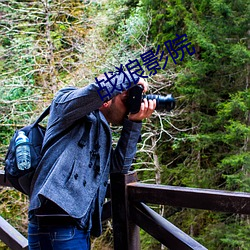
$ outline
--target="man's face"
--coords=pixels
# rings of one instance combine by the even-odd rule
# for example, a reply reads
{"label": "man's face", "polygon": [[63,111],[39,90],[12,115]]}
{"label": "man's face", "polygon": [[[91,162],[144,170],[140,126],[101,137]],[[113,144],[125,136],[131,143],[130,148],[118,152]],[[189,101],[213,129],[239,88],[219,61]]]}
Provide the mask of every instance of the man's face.
{"label": "man's face", "polygon": [[126,90],[125,92],[122,93],[113,98],[112,100],[108,101],[108,108],[107,106],[106,111],[104,114],[108,122],[112,123],[114,125],[122,125],[125,117],[128,115],[128,109],[126,105],[126,102],[128,94]]}

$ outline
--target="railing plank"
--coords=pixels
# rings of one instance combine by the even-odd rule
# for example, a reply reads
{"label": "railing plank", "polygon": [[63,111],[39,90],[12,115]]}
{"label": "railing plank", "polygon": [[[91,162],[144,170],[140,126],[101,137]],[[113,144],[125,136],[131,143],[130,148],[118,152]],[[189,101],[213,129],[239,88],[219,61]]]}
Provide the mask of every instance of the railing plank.
{"label": "railing plank", "polygon": [[[126,175],[118,174],[113,174],[113,179],[111,187],[111,192],[113,216],[114,236],[115,249],[139,249],[139,226],[149,233],[154,237],[171,249],[196,249],[203,250],[207,249],[201,245],[172,224],[141,202],[148,203],[208,210],[244,214],[250,214],[250,193],[224,191],[218,190],[181,187],[149,184],[137,183],[137,178],[135,173],[131,173]],[[1,240],[13,249],[28,249],[27,239],[23,236],[0,216],[0,232]],[[105,220],[110,217],[111,205],[110,201],[104,205],[102,219]],[[0,186],[12,186],[9,182],[4,182],[4,171],[0,170]],[[110,190],[108,190],[107,197],[110,197]]]}
{"label": "railing plank", "polygon": [[142,203],[137,203],[135,204],[131,204],[130,209],[130,215],[138,226],[145,230],[148,233],[171,250],[188,250],[192,249],[197,250],[206,250],[206,248],[186,234],[171,223],[162,217],[157,213],[146,205]]}
{"label": "railing plank", "polygon": [[1,240],[8,246],[12,249],[15,250],[19,250],[28,249],[28,242],[26,238],[13,227],[5,220],[0,216],[0,230]]}
{"label": "railing plank", "polygon": [[209,189],[189,188],[183,187],[159,185],[138,183],[131,183],[127,185],[128,189],[129,200],[139,202],[159,204],[173,206],[201,209],[224,212],[244,214],[250,214],[250,193],[224,191]]}

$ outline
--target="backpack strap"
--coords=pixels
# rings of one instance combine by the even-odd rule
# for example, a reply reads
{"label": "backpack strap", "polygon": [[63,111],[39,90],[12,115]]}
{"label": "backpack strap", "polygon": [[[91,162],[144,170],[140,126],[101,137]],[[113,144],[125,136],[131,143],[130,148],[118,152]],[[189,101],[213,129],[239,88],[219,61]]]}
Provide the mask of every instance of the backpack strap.
{"label": "backpack strap", "polygon": [[37,125],[39,123],[49,114],[51,105],[49,105],[38,118],[34,123],[34,125]]}

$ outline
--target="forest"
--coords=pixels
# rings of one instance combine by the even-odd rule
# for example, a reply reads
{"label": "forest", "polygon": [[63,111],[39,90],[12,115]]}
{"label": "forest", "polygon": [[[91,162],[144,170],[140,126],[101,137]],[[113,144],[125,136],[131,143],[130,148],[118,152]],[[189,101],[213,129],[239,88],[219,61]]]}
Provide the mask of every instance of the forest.
{"label": "forest", "polygon": [[[86,0],[0,0],[0,163],[0,169],[4,170],[4,160],[9,142],[15,130],[33,122],[50,103],[55,93],[61,88],[67,86],[83,87],[94,81],[97,76],[138,59],[149,84],[149,93],[165,96],[172,93],[176,100],[176,108],[170,112],[156,110],[151,118],[143,122],[142,141],[138,145],[138,151],[132,167],[138,174],[141,182],[167,185],[246,192],[250,192],[250,28],[250,0]],[[250,216],[164,206],[152,207],[165,218],[209,249],[213,250],[250,250]],[[27,219],[28,197],[13,189],[0,187],[0,214],[23,234],[27,236]],[[92,249],[112,249],[112,220],[104,225],[105,231],[101,237],[92,239]],[[141,229],[141,246],[143,250],[158,249],[166,249]],[[111,127],[115,144],[121,128]],[[148,65],[146,55],[154,57],[156,63]],[[8,249],[1,241],[0,249]]]}

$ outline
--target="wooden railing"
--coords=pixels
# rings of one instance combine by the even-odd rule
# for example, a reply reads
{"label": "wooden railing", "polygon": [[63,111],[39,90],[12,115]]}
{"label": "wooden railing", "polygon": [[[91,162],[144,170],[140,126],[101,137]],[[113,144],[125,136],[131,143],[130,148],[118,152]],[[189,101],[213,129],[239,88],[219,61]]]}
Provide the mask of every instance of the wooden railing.
{"label": "wooden railing", "polygon": [[[172,186],[145,184],[137,182],[137,176],[135,172],[127,174],[111,174],[110,183],[107,194],[107,198],[111,200],[104,204],[103,211],[102,220],[106,220],[112,217],[113,226],[114,246],[114,250],[136,250],[140,249],[140,241],[139,228],[141,228],[170,249],[177,250],[195,249],[203,250],[207,248],[196,241],[175,226],[146,205],[145,203],[165,205],[198,209],[204,209],[214,211],[226,212],[242,214],[250,214],[250,193],[222,191],[209,189],[187,188]],[[0,239],[12,249],[28,249],[27,239],[18,232],[2,218],[0,218]],[[5,186],[12,186],[8,183],[4,183],[3,178],[3,174],[0,170],[0,185]]]}
{"label": "wooden railing", "polygon": [[[0,240],[4,242],[7,246],[14,250],[28,249],[28,243],[27,239],[12,226],[5,220],[0,215]],[[4,177],[4,173],[1,169],[0,171],[0,186],[6,186],[11,187],[11,184],[6,180],[5,182]]]}

